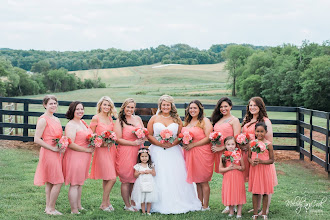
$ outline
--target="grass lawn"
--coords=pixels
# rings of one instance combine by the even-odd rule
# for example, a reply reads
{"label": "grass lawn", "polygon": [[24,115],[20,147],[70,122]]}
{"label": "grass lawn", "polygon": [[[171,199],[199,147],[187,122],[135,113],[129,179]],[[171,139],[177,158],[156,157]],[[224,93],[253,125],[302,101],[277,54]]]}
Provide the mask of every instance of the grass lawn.
{"label": "grass lawn", "polygon": [[[202,212],[191,212],[186,214],[174,215],[169,215],[153,214],[151,217],[143,216],[139,213],[133,213],[122,210],[124,205],[120,193],[120,182],[117,181],[111,193],[111,201],[116,211],[109,213],[99,210],[102,194],[101,181],[87,180],[83,186],[82,205],[87,209],[78,216],[71,215],[69,203],[67,196],[68,186],[63,186],[57,202],[57,209],[65,214],[62,216],[48,216],[43,213],[45,206],[45,198],[44,187],[38,187],[33,185],[34,174],[38,161],[38,154],[34,151],[23,149],[8,149],[0,148],[0,165],[1,169],[0,176],[0,219],[147,219],[224,219],[228,216],[220,213],[224,207],[221,202],[221,195],[222,175],[214,173],[212,181],[210,183],[211,189],[210,206],[212,211]],[[275,191],[272,200],[269,217],[272,219],[325,219],[329,217],[330,213],[330,193],[329,180],[325,177],[317,174],[297,164],[280,162],[276,164],[278,175],[279,185],[275,187]],[[251,219],[251,214],[246,212],[252,208],[251,194],[247,192],[247,204],[243,206],[243,219]]]}

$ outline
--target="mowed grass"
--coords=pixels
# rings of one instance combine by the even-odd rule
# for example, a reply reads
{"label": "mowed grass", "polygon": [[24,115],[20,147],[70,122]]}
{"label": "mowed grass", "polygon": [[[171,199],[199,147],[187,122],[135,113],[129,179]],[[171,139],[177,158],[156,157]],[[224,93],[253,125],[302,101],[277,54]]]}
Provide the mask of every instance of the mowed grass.
{"label": "mowed grass", "polygon": [[[222,175],[214,173],[212,180],[210,183],[211,190],[210,203],[211,211],[203,212],[192,212],[184,214],[174,215],[169,215],[153,214],[151,217],[143,216],[139,213],[133,213],[122,210],[124,205],[120,193],[120,182],[117,181],[111,193],[111,201],[115,209],[112,213],[103,212],[99,208],[102,196],[102,182],[99,180],[86,180],[83,190],[82,197],[82,205],[87,210],[78,215],[71,215],[69,202],[67,196],[69,186],[63,186],[57,202],[56,208],[64,214],[63,216],[48,216],[43,213],[45,206],[45,197],[44,186],[38,187],[33,185],[33,180],[38,160],[37,152],[24,149],[8,149],[0,148],[0,165],[1,169],[0,176],[0,219],[227,219],[227,214],[220,214],[224,207],[221,202],[221,197]],[[275,187],[275,192],[272,198],[271,206],[269,215],[270,219],[325,219],[329,217],[330,213],[330,194],[329,181],[324,176],[320,176],[305,168],[297,164],[276,163],[279,185]],[[250,219],[252,214],[246,212],[252,208],[251,193],[247,193],[247,203],[243,207],[243,219]]]}

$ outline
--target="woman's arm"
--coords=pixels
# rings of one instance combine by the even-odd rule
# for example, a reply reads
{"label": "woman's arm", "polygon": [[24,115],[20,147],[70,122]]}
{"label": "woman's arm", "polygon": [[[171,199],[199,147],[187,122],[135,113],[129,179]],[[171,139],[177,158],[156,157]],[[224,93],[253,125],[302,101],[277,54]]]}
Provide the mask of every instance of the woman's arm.
{"label": "woman's arm", "polygon": [[183,145],[186,150],[189,150],[193,148],[194,147],[202,146],[206,144],[210,143],[209,134],[213,131],[213,127],[209,119],[205,117],[204,118],[204,125],[205,125],[203,130],[205,134],[205,138],[202,139],[197,142],[188,144],[189,145]]}
{"label": "woman's arm", "polygon": [[122,131],[122,129],[119,119],[117,119],[114,126],[114,132],[115,132],[117,136],[117,140],[116,142],[121,145],[126,146],[139,146],[145,142],[138,139],[134,141],[130,141],[123,138]]}
{"label": "woman's arm", "polygon": [[272,124],[270,120],[265,120],[265,123],[267,127],[267,132],[265,136],[265,139],[271,142],[273,142],[273,133]]}
{"label": "woman's arm", "polygon": [[70,138],[72,143],[67,146],[73,150],[80,152],[84,152],[91,153],[95,150],[94,149],[93,147],[89,148],[82,147],[75,143],[76,133],[77,130],[75,126],[73,126],[70,122],[66,125],[65,130],[65,132],[66,136]]}
{"label": "woman's arm", "polygon": [[95,133],[98,122],[97,117],[98,116],[94,115],[91,121],[90,126],[90,127],[93,132],[94,133]]}
{"label": "woman's arm", "polygon": [[158,116],[155,115],[153,116],[152,116],[147,125],[147,129],[149,134],[148,137],[149,142],[154,145],[159,146],[163,148],[168,148],[170,145],[170,143],[165,143],[163,144],[158,141],[153,135],[154,134],[153,127],[154,122],[156,117]]}
{"label": "woman's arm", "polygon": [[181,142],[178,140],[178,136],[181,132],[183,125],[182,121],[179,117],[179,124],[178,122],[179,125],[178,130],[177,137],[170,146],[171,147],[172,147],[179,144]]}
{"label": "woman's arm", "polygon": [[241,133],[241,126],[238,118],[234,117],[234,119],[232,121],[232,125],[234,136],[234,137],[239,134]]}
{"label": "woman's arm", "polygon": [[55,152],[59,152],[61,150],[55,146],[50,146],[52,145],[48,144],[41,139],[43,133],[45,129],[47,124],[45,119],[44,118],[40,118],[37,123],[34,138],[34,142],[38,144],[42,147],[44,147],[44,148]]}

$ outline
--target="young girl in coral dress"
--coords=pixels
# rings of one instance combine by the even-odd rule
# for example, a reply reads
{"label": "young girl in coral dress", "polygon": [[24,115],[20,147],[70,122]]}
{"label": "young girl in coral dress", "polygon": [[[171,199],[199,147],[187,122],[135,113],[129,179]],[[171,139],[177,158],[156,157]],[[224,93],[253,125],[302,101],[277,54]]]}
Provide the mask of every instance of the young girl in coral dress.
{"label": "young girl in coral dress", "polygon": [[61,124],[59,119],[53,115],[57,109],[57,100],[55,96],[51,95],[46,95],[43,100],[43,105],[46,111],[38,120],[37,124],[34,138],[34,142],[41,146],[39,157],[39,162],[36,171],[34,179],[34,184],[38,186],[46,184],[46,204],[45,213],[52,215],[63,215],[55,209],[55,204],[59,194],[62,185],[64,180],[62,169],[62,164],[63,152],[58,148],[54,145],[57,144],[52,140],[62,136],[63,132]]}
{"label": "young girl in coral dress", "polygon": [[232,217],[234,214],[234,206],[237,206],[237,218],[241,218],[242,212],[242,205],[246,203],[246,197],[244,177],[242,172],[245,168],[243,158],[241,154],[241,150],[237,148],[237,144],[235,138],[232,136],[227,136],[224,141],[226,150],[222,155],[222,157],[220,161],[219,170],[222,173],[224,173],[222,187],[222,201],[225,206],[229,206],[229,217]]}
{"label": "young girl in coral dress", "polygon": [[136,203],[141,204],[141,209],[143,214],[145,214],[145,204],[147,204],[147,214],[150,215],[151,205],[152,203],[157,201],[158,196],[157,195],[157,191],[155,183],[153,178],[156,174],[154,166],[152,162],[149,150],[146,148],[141,148],[138,152],[137,163],[134,167],[134,174],[135,178],[137,178],[134,184],[132,192],[132,198]]}
{"label": "young girl in coral dress", "polygon": [[125,204],[124,209],[128,211],[138,211],[134,200],[131,200],[131,195],[134,183],[136,179],[134,176],[134,169],[133,167],[136,163],[136,156],[138,153],[138,151],[145,141],[144,139],[138,139],[133,132],[136,128],[143,128],[144,126],[142,121],[140,117],[134,114],[136,103],[132,98],[127,98],[124,102],[121,107],[118,118],[118,120],[116,120],[114,130],[117,136],[118,140],[117,139],[118,146],[117,151],[116,166],[117,172],[121,182],[121,193],[123,200]]}
{"label": "young girl in coral dress", "polygon": [[84,185],[84,181],[88,178],[89,170],[92,157],[93,147],[88,147],[89,143],[87,136],[93,133],[89,126],[87,124],[82,118],[84,114],[84,107],[81,102],[75,101],[70,104],[68,110],[66,114],[66,118],[70,120],[67,124],[65,128],[65,133],[73,142],[69,145],[64,157],[63,164],[63,170],[65,182],[66,185],[70,184],[68,195],[72,214],[80,214],[79,210],[83,210],[81,203],[82,185]]}
{"label": "young girl in coral dress", "polygon": [[[92,164],[90,176],[91,179],[103,179],[103,195],[102,202],[100,206],[101,210],[109,212],[114,211],[114,209],[110,202],[110,193],[112,188],[116,181],[116,170],[115,166],[116,154],[116,146],[113,144],[108,144],[104,143],[101,147],[95,149]],[[113,101],[107,96],[103,96],[97,103],[97,113],[92,119],[90,126],[93,132],[99,135],[106,131],[114,131],[114,126],[112,116],[117,117],[117,112],[114,105]]]}
{"label": "young girl in coral dress", "polygon": [[[253,193],[253,206],[254,212],[253,219],[258,219],[258,195],[261,195],[263,198],[262,204],[263,203],[262,215],[263,219],[267,219],[267,213],[266,215],[268,200],[268,195],[274,193],[274,183],[271,168],[272,170],[271,164],[275,163],[274,162],[274,158],[273,149],[272,143],[266,140],[265,136],[267,132],[267,127],[264,122],[260,122],[255,125],[255,135],[258,139],[250,142],[251,147],[249,150],[249,156],[248,160],[251,165],[249,173],[249,184],[248,191]],[[257,147],[259,148],[257,151]]]}
{"label": "young girl in coral dress", "polygon": [[209,119],[204,116],[204,108],[200,101],[196,100],[190,102],[186,110],[186,114],[184,123],[184,127],[182,128],[181,133],[190,132],[193,136],[192,142],[188,144],[183,143],[184,152],[184,156],[187,172],[187,182],[190,183],[196,182],[198,197],[202,204],[202,211],[210,210],[209,205],[209,201],[210,191],[209,182],[211,179],[213,173],[214,159],[214,155],[211,150],[211,146],[209,138],[209,135],[213,129],[213,127]]}

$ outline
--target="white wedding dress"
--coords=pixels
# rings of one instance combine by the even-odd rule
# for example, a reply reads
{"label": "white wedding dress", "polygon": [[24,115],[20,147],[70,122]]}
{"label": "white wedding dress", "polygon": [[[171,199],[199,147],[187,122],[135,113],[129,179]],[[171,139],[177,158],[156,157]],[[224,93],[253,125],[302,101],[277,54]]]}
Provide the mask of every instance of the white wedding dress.
{"label": "white wedding dress", "polygon": [[[156,174],[155,181],[159,194],[159,201],[152,203],[151,212],[158,212],[164,214],[172,214],[185,213],[191,211],[201,210],[201,203],[197,196],[196,191],[193,185],[186,182],[187,174],[182,150],[180,145],[165,149],[155,145],[150,145],[150,151],[151,157],[155,167]],[[176,138],[178,130],[178,123],[173,123],[166,127],[166,126],[159,122],[153,124],[154,135],[157,139],[162,130],[167,129],[171,130]]]}

